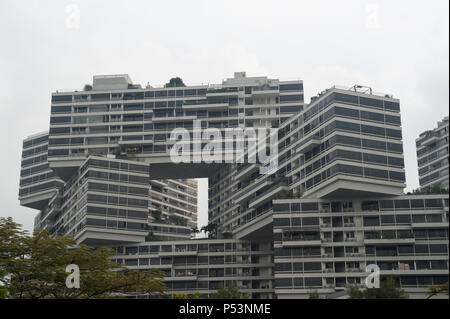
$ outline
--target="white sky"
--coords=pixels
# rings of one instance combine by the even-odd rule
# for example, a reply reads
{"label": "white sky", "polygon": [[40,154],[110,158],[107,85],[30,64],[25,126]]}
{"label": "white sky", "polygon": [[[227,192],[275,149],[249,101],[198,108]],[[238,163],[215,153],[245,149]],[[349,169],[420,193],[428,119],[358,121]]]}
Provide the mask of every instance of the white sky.
{"label": "white sky", "polygon": [[[305,101],[320,91],[335,84],[350,86],[354,84],[370,85],[375,91],[392,94],[401,100],[402,119],[408,190],[418,187],[417,169],[414,139],[423,131],[434,127],[437,121],[448,115],[449,91],[449,21],[447,0],[411,1],[335,1],[279,1],[231,1],[132,1],[26,1],[0,0],[0,90],[1,142],[0,216],[12,216],[28,229],[32,229],[35,211],[19,206],[18,191],[22,139],[32,134],[48,129],[51,91],[66,89],[80,89],[97,74],[128,73],[135,83],[161,85],[174,76],[181,76],[186,84],[220,83],[223,78],[232,77],[234,71],[246,71],[248,76],[266,76],[283,80],[304,79]],[[204,195],[200,200],[200,227],[207,221],[207,199]],[[199,194],[205,194],[206,187],[202,186]]]}

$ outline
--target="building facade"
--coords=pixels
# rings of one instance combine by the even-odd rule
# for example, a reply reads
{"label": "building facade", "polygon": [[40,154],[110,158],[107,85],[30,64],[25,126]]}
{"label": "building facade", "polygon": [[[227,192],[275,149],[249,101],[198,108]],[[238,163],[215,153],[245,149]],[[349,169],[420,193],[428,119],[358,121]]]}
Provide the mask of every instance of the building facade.
{"label": "building facade", "polygon": [[449,188],[449,119],[447,115],[442,121],[438,122],[438,126],[434,129],[423,132],[416,140],[417,156],[419,179],[421,189],[425,189],[435,185],[447,189]]}
{"label": "building facade", "polygon": [[273,229],[274,235],[274,281],[275,293],[278,298],[302,298],[314,289],[324,297],[354,285],[365,288],[366,266],[376,264],[379,268],[382,276],[392,276],[411,298],[425,298],[424,289],[428,286],[448,282],[448,225],[449,211],[448,195],[405,195],[403,196],[356,199],[352,197],[329,200],[325,199],[316,200],[304,199],[274,201]]}
{"label": "building facade", "polygon": [[[53,93],[49,133],[38,137],[44,139],[35,144],[33,138],[25,140],[20,193],[21,204],[40,210],[35,227],[49,228],[52,234],[72,234],[78,243],[110,246],[116,250],[115,260],[135,269],[159,268],[165,272],[167,287],[173,292],[211,294],[221,286],[235,285],[254,298],[307,298],[313,288],[326,297],[349,287],[364,284],[365,267],[370,264],[380,265],[382,277],[393,276],[412,298],[424,297],[428,285],[442,283],[448,270],[448,195],[403,196],[405,177],[399,100],[389,95],[376,93],[369,87],[355,86],[350,88],[332,87],[312,98],[309,104],[304,104],[303,81],[282,81],[265,77],[247,77],[244,72],[236,72],[234,77],[214,85],[157,88],[134,85],[127,75],[96,76],[89,90]],[[188,147],[195,155],[196,131],[195,123],[222,134],[233,128],[255,128],[276,133],[277,169],[268,174],[261,172],[261,164],[249,162],[251,150],[248,137],[243,139],[244,161],[222,162],[173,162],[170,156],[175,144],[171,135],[173,129],[184,129],[189,138]],[[192,227],[196,227],[196,185],[192,178],[208,177],[209,183],[209,221],[217,226],[215,239],[189,240]],[[41,177],[30,171],[42,161],[50,174]],[[230,150],[225,142],[221,148],[222,159]],[[200,136],[200,150],[209,142]],[[39,186],[51,178],[52,185]],[[233,156],[238,154],[236,147],[231,149]],[[231,145],[238,145],[236,137]]]}

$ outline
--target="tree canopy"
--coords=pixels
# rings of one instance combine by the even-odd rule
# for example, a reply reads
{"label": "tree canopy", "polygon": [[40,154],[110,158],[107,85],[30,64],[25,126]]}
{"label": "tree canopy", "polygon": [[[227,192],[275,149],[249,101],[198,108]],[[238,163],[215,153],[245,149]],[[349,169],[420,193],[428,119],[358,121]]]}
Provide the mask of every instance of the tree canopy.
{"label": "tree canopy", "polygon": [[349,293],[349,299],[406,299],[405,291],[398,287],[392,277],[389,277],[385,280],[381,280],[379,288],[368,288],[364,290],[360,290],[355,286],[351,286]]}
{"label": "tree canopy", "polygon": [[[0,218],[0,298],[18,299],[29,298],[33,299],[70,298],[121,298],[127,293],[147,293],[155,295],[162,295],[166,290],[163,280],[164,274],[156,270],[131,270],[110,260],[113,250],[105,247],[95,248],[84,245],[76,246],[74,240],[69,236],[59,236],[52,238],[46,230],[37,230],[31,235],[21,229],[21,225],[16,223],[10,218]],[[80,288],[66,288],[66,277],[71,274],[66,272],[66,267],[71,264],[78,265],[80,272]]]}
{"label": "tree canopy", "polygon": [[211,294],[210,299],[249,299],[249,295],[244,293],[241,293],[237,287],[232,285],[225,288],[222,286],[218,289],[216,293]]}
{"label": "tree canopy", "polygon": [[169,82],[164,85],[164,87],[183,87],[187,86],[183,83],[183,80],[179,77],[174,77],[170,79]]}
{"label": "tree canopy", "polygon": [[428,287],[428,295],[427,299],[440,294],[447,294],[445,295],[449,296],[449,281],[446,282],[446,283],[439,285],[435,285]]}
{"label": "tree canopy", "polygon": [[218,229],[218,225],[215,223],[208,223],[208,224],[202,227],[201,227],[200,231],[207,233],[209,238],[215,238],[217,237]]}

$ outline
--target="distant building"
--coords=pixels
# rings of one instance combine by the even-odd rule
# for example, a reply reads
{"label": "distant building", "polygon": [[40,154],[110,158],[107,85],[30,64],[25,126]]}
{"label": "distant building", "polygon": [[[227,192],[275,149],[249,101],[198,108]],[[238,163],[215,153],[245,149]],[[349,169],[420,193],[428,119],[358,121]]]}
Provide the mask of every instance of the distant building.
{"label": "distant building", "polygon": [[417,158],[418,165],[419,181],[421,189],[425,189],[436,185],[446,189],[449,189],[449,117],[447,116],[442,121],[438,122],[438,126],[434,129],[423,132],[416,140]]}

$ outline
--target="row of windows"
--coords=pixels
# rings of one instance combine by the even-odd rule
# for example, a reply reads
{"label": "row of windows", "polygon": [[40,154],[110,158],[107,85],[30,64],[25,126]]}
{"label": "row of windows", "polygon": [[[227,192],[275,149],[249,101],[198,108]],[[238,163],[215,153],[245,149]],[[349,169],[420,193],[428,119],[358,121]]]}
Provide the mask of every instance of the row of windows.
{"label": "row of windows", "polygon": [[374,255],[383,257],[386,256],[394,256],[417,255],[442,254],[448,254],[448,245],[444,244],[416,244],[414,245],[409,245],[387,246],[366,246],[365,250],[367,255]]}
{"label": "row of windows", "polygon": [[443,160],[424,167],[420,169],[419,170],[419,176],[425,175],[428,172],[433,171],[449,164],[448,158],[444,158]]}
{"label": "row of windows", "polygon": [[145,231],[147,226],[147,224],[143,223],[127,222],[123,221],[111,220],[105,220],[99,219],[87,218],[83,224],[83,226],[88,226],[104,228],[121,229],[126,230],[141,231]]}
{"label": "row of windows", "polygon": [[19,194],[20,196],[27,195],[37,192],[49,189],[52,189],[59,186],[59,187],[62,186],[61,183],[58,183],[54,181],[52,181],[50,182],[38,185],[25,188],[21,188],[19,191]]}
{"label": "row of windows", "polygon": [[148,173],[148,167],[147,165],[143,165],[128,163],[112,161],[108,161],[96,159],[91,158],[85,163],[81,169],[81,173],[82,172],[90,166],[116,170],[135,172],[144,173]]}
{"label": "row of windows", "polygon": [[320,257],[321,255],[321,248],[319,247],[301,247],[289,248],[285,247],[283,248],[275,248],[274,251],[274,256],[279,258],[284,257],[282,258],[291,257],[301,257],[305,258],[312,257]]}
{"label": "row of windows", "polygon": [[342,159],[359,162],[360,163],[374,164],[388,166],[386,165],[403,168],[404,166],[404,162],[403,158],[399,158],[381,155],[366,153],[343,150],[338,149],[333,151],[322,157],[313,163],[305,167],[302,171],[304,176],[308,176],[315,171],[323,167],[336,160]]}
{"label": "row of windows", "polygon": [[327,106],[336,101],[358,105],[364,107],[374,108],[382,110],[383,109],[389,111],[399,112],[400,108],[399,103],[390,101],[375,99],[365,97],[361,97],[353,95],[340,93],[332,93],[325,98],[320,100],[316,103],[308,108],[308,110],[304,114],[304,121],[306,121],[312,117],[315,114],[324,110]]}
{"label": "row of windows", "polygon": [[181,234],[188,235],[192,232],[191,231],[190,229],[171,227],[161,226],[154,226],[150,225],[149,228],[151,230],[155,232],[164,233]]}
{"label": "row of windows", "polygon": [[322,278],[320,277],[306,277],[304,278],[275,278],[275,288],[303,288],[322,287]]}
{"label": "row of windows", "polygon": [[28,178],[20,180],[20,187],[30,184],[35,183],[41,182],[48,179],[55,177],[55,173],[53,171],[51,172],[42,174]]}
{"label": "row of windows", "polygon": [[110,217],[128,218],[137,219],[147,219],[148,217],[148,213],[144,211],[138,211],[130,209],[122,209],[107,207],[109,208],[103,207],[101,207],[89,205],[87,207],[87,214],[91,214]]}
{"label": "row of windows", "polygon": [[424,165],[425,164],[434,160],[440,158],[448,157],[449,151],[448,147],[445,148],[436,152],[434,152],[418,160],[418,165],[419,167]]}
{"label": "row of windows", "polygon": [[89,182],[88,185],[88,190],[97,191],[126,194],[130,195],[147,196],[148,194],[148,188],[131,187],[125,186],[120,186],[112,184],[108,184],[98,183]]}
{"label": "row of windows", "polygon": [[358,176],[372,178],[388,180],[398,182],[405,182],[405,172],[400,172],[384,170],[365,167],[354,166],[341,164],[337,164],[307,180],[304,184],[305,188],[308,189],[338,174],[345,174]]}
{"label": "row of windows", "polygon": [[279,87],[279,91],[299,91],[303,90],[303,84],[301,83],[297,83],[293,84],[280,84]]}
{"label": "row of windows", "polygon": [[36,154],[46,151],[47,151],[48,147],[48,145],[43,145],[30,149],[24,150],[22,153],[22,157],[27,157]]}
{"label": "row of windows", "polygon": [[67,149],[60,149],[56,150],[50,150],[48,151],[48,155],[49,157],[64,156],[68,156],[69,154],[69,150]]}
{"label": "row of windows", "polygon": [[[401,130],[393,129],[378,127],[362,124],[339,121],[335,120],[337,121],[333,121],[324,127],[319,130],[316,134],[317,137],[322,138],[328,135],[336,130],[346,131],[359,134],[364,134],[394,139],[402,139],[402,134]],[[305,135],[310,131],[305,129]]]}
{"label": "row of windows", "polygon": [[[372,201],[370,210],[382,211],[387,210],[432,209],[441,209],[449,206],[448,198],[432,198],[422,199],[410,199],[388,200]],[[274,203],[273,208],[274,212],[319,212],[319,202],[307,202],[305,203]],[[353,207],[352,202],[320,202],[321,212],[338,212],[347,211]],[[414,214],[419,222],[419,220],[423,215],[418,214]],[[363,203],[363,209],[367,211],[364,207],[368,207],[368,203]]]}
{"label": "row of windows", "polygon": [[145,184],[145,185],[149,184],[149,178],[147,177],[130,175],[122,173],[120,174],[116,173],[112,173],[93,171],[91,170],[86,173],[85,177],[88,178],[96,178],[106,180],[115,181],[119,181],[124,183],[128,183]]}
{"label": "row of windows", "polygon": [[282,226],[283,227],[290,226],[294,227],[305,226],[318,226],[319,224],[319,217],[301,217],[303,218],[298,217],[288,218],[276,218],[274,217],[273,221],[273,225],[274,227],[278,227]]}
{"label": "row of windows", "polygon": [[346,117],[354,119],[361,119],[361,120],[377,122],[382,124],[397,125],[399,126],[401,123],[400,116],[396,116],[385,114],[370,112],[362,110],[358,110],[335,106],[326,111],[323,115],[319,116],[309,123],[305,125],[304,130],[305,134],[317,127],[321,124],[336,116]]}
{"label": "row of windows", "polygon": [[[409,286],[421,286],[442,285],[448,281],[448,277],[444,276],[400,276],[397,280],[402,287]],[[307,277],[303,278],[275,278],[275,286],[278,288],[301,288],[322,287],[322,279],[318,277],[319,278],[310,278]]]}
{"label": "row of windows", "polygon": [[21,177],[22,177],[34,174],[42,171],[50,169],[49,168],[49,164],[47,163],[40,165],[30,168],[26,168],[21,170]]}
{"label": "row of windows", "polygon": [[131,206],[140,207],[144,207],[142,208],[148,207],[148,200],[141,199],[129,198],[113,196],[100,195],[92,194],[88,194],[88,195],[87,199],[88,203],[99,203],[112,205]]}
{"label": "row of windows", "polygon": [[392,152],[399,153],[403,153],[403,147],[401,143],[393,143],[368,139],[339,135],[335,135],[330,138],[324,142],[317,146],[311,150],[305,153],[305,163],[312,159],[316,158],[319,154],[332,147],[336,145],[343,145],[352,146],[365,149],[375,149],[373,150]]}
{"label": "row of windows", "polygon": [[82,137],[78,137],[74,138],[51,138],[49,141],[49,145],[77,145],[84,144],[84,138]]}
{"label": "row of windows", "polygon": [[46,161],[47,161],[47,154],[42,155],[38,156],[29,159],[23,160],[22,159],[21,166],[22,168],[28,166],[39,163]]}
{"label": "row of windows", "polygon": [[441,177],[450,175],[449,174],[449,170],[447,167],[446,169],[439,171],[433,173],[425,177],[419,179],[419,183],[421,186],[430,182]]}
{"label": "row of windows", "polygon": [[294,95],[281,95],[280,98],[280,103],[286,103],[299,102],[303,102],[303,94],[298,94]]}
{"label": "row of windows", "polygon": [[407,270],[437,270],[448,269],[448,262],[445,260],[418,260],[414,261],[412,260],[408,261],[402,260],[401,262],[393,261],[368,261],[368,264],[377,264],[381,270],[400,270],[398,269]]}
{"label": "row of windows", "polygon": [[275,263],[275,272],[289,272],[293,271],[296,272],[321,271],[322,269],[321,262],[295,262],[293,263]]}
{"label": "row of windows", "polygon": [[[164,90],[156,91],[134,92],[127,92],[116,94],[118,93],[112,94],[112,95],[108,93],[90,94],[90,100],[95,101],[106,101],[119,99],[123,98],[125,100],[131,100],[149,98],[179,97],[187,97],[191,96],[206,95],[207,90],[203,88],[201,89],[188,89]],[[52,103],[65,103],[72,102],[72,95],[53,95],[52,98]],[[74,98],[75,101],[84,101],[88,100],[88,95],[75,95]]]}
{"label": "row of windows", "polygon": [[34,139],[26,141],[23,142],[23,148],[27,148],[33,146],[33,145],[37,145],[42,143],[48,141],[48,135],[47,135]]}
{"label": "row of windows", "polygon": [[[178,244],[172,245],[168,244],[164,245],[154,245],[122,247],[117,247],[116,254],[143,254],[165,252],[183,252],[187,251],[210,252],[222,252],[227,251],[229,252],[236,251],[236,243],[225,243],[216,244],[212,243],[210,244]],[[259,247],[258,244],[253,244],[241,250],[245,251],[257,251]]]}
{"label": "row of windows", "polygon": [[437,223],[442,222],[442,214],[400,214],[396,215],[391,215],[369,216],[364,216],[364,226],[376,226],[387,225],[399,224],[422,223]]}
{"label": "row of windows", "polygon": [[444,203],[447,208],[448,206],[448,198],[427,198],[423,199],[419,198],[420,199],[411,199],[389,200],[379,200],[379,210],[390,210],[419,209],[438,209],[443,208]]}
{"label": "row of windows", "polygon": [[434,151],[434,150],[446,145],[448,145],[448,138],[446,137],[439,141],[429,145],[421,149],[417,150],[417,157],[419,157],[424,154],[427,153]]}

